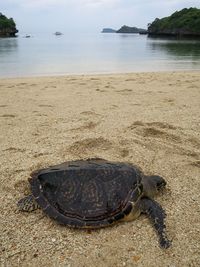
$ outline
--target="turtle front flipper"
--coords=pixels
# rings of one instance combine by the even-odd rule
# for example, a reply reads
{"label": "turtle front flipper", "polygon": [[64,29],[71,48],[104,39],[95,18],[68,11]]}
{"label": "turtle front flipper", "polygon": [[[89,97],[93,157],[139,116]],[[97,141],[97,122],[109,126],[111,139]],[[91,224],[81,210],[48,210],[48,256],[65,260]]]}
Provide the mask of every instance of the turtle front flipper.
{"label": "turtle front flipper", "polygon": [[35,200],[33,196],[34,195],[29,195],[19,200],[17,204],[19,210],[22,211],[30,212],[35,210],[39,208],[40,208],[38,204]]}
{"label": "turtle front flipper", "polygon": [[139,207],[140,211],[143,213],[147,214],[149,218],[153,224],[156,231],[159,237],[159,241],[160,245],[162,248],[166,248],[170,247],[171,243],[168,239],[166,233],[166,227],[164,221],[164,220],[166,216],[165,212],[159,204],[155,201],[149,198],[143,198],[140,200]]}

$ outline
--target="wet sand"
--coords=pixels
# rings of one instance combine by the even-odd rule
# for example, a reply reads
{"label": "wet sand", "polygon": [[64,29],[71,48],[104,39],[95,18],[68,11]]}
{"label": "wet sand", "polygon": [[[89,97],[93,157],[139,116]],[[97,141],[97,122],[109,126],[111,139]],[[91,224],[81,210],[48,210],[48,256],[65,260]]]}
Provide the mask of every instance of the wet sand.
{"label": "wet sand", "polygon": [[[172,72],[168,73],[144,73],[88,76],[74,76],[4,79],[0,79],[0,202],[0,266],[57,266],[84,267],[91,266],[95,267],[128,266],[200,266],[200,129],[200,72]],[[17,200],[29,192],[28,179],[31,171],[66,161],[89,157],[100,157],[108,160],[131,162],[141,167],[146,174],[157,174],[163,176],[167,182],[167,188],[164,194],[156,198],[166,211],[167,215],[166,222],[168,235],[172,242],[172,247],[167,250],[162,250],[158,244],[158,239],[148,219],[143,215],[133,222],[123,223],[107,228],[94,231],[76,230],[61,226],[47,217],[39,210],[28,214],[19,212],[16,206]]]}

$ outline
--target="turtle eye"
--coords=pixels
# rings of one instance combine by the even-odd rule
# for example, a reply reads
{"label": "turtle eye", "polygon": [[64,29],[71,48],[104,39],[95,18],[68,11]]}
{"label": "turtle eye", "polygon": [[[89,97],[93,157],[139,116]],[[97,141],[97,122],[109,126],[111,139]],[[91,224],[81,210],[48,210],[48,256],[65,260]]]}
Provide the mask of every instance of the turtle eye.
{"label": "turtle eye", "polygon": [[164,188],[166,186],[166,182],[163,178],[159,177],[160,178],[156,181],[156,185],[158,190]]}

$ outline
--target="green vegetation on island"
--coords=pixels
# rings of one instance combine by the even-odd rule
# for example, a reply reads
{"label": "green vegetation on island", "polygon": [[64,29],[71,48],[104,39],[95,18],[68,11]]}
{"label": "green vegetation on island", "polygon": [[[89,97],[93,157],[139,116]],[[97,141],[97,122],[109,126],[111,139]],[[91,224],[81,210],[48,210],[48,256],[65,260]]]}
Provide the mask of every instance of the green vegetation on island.
{"label": "green vegetation on island", "polygon": [[123,26],[118,30],[115,32],[120,33],[137,33],[144,32],[147,30],[135,27],[130,27],[125,25]]}
{"label": "green vegetation on island", "polygon": [[183,36],[200,36],[200,9],[194,8],[185,8],[180,11],[177,11],[170,16],[169,17],[165,17],[161,19],[157,18],[150,24],[148,26],[148,33],[151,35],[162,35]]}
{"label": "green vegetation on island", "polygon": [[16,25],[13,19],[12,18],[8,18],[4,15],[1,12],[0,14],[0,37],[15,37],[15,34],[19,31],[16,29]]}

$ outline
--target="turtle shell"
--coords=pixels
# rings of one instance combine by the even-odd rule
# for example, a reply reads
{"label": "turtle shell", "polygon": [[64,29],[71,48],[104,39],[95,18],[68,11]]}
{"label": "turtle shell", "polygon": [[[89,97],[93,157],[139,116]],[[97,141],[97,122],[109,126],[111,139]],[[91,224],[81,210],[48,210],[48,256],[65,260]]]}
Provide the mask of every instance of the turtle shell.
{"label": "turtle shell", "polygon": [[32,173],[29,181],[31,185],[31,190],[34,197],[45,213],[60,223],[74,227],[96,228],[109,225],[118,220],[122,219],[125,215],[129,214],[132,208],[131,202],[135,202],[140,198],[142,191],[141,179],[142,175],[138,168],[128,164],[117,162],[112,162],[101,159],[89,159],[87,160],[81,160],[66,162],[56,166],[52,166],[46,169],[42,169]]}

